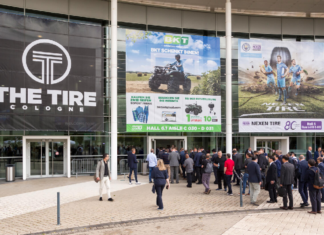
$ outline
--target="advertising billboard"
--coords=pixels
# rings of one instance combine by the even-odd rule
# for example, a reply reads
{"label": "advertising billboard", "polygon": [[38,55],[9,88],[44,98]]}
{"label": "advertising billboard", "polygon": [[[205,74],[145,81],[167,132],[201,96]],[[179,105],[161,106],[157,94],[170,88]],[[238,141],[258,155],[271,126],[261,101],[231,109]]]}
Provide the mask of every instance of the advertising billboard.
{"label": "advertising billboard", "polygon": [[219,38],[190,35],[175,34],[156,32],[130,30],[126,30],[126,83],[127,127],[128,132],[221,132],[221,107],[220,84],[220,43]]}
{"label": "advertising billboard", "polygon": [[265,40],[257,39],[240,39],[238,42],[238,65],[239,69],[238,76],[239,90],[238,88],[239,110],[239,132],[323,132],[322,125],[324,121],[323,107],[324,75],[323,62],[324,64],[324,43],[306,42]]}
{"label": "advertising billboard", "polygon": [[[40,131],[44,130],[63,131],[103,131],[103,80],[102,53],[103,55],[101,36],[102,27],[54,21],[16,15],[26,24],[18,27],[25,27],[25,29],[20,29],[4,27],[0,27],[0,130],[27,130]],[[93,28],[98,32],[98,39],[93,38],[89,40],[82,32]],[[0,13],[3,19],[8,18],[8,22],[12,20],[10,14]],[[49,25],[54,27],[56,33],[43,32],[53,30]],[[32,28],[37,28],[38,32],[31,31]],[[68,28],[71,35],[66,35]]]}

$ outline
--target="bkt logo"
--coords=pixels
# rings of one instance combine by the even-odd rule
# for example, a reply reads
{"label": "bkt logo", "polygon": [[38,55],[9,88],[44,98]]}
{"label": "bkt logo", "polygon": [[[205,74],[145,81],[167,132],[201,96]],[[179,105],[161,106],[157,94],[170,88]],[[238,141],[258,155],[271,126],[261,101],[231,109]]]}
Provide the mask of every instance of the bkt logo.
{"label": "bkt logo", "polygon": [[167,44],[184,45],[188,45],[189,41],[189,37],[176,36],[166,35],[165,35],[164,39],[164,43]]}
{"label": "bkt logo", "polygon": [[[22,58],[23,67],[30,78],[39,83],[44,84],[56,84],[64,80],[68,75],[71,69],[71,59],[69,54],[67,50],[60,44],[52,40],[48,39],[39,39],[29,44],[24,51]],[[41,64],[41,68],[37,67],[30,62],[31,61]],[[64,68],[62,72],[62,67],[58,67],[58,64],[62,64]],[[44,49],[47,50],[47,48],[53,48],[49,51],[43,51]],[[66,61],[66,65],[63,64],[63,56],[64,54],[64,61]],[[31,70],[30,71],[30,67],[35,68]],[[56,69],[61,71],[55,72]],[[37,77],[37,73],[39,76]],[[57,79],[53,79],[57,77]]]}

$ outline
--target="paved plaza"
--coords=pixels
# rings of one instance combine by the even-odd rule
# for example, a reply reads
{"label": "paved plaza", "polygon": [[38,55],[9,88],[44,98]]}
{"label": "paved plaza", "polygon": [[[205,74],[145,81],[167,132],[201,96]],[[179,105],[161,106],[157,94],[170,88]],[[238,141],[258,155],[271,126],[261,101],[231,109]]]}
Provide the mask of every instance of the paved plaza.
{"label": "paved plaza", "polygon": [[[194,184],[192,188],[187,188],[185,180],[181,180],[179,184],[172,184],[169,190],[164,190],[163,194],[164,210],[159,212],[155,204],[156,195],[151,192],[152,184],[148,184],[148,176],[139,176],[141,185],[129,185],[122,175],[118,180],[112,182],[112,195],[115,201],[109,203],[105,194],[103,202],[98,201],[98,184],[94,183],[92,176],[80,176],[76,178],[52,178],[22,181],[0,184],[0,234],[24,234],[37,233],[42,234],[46,233],[55,234],[141,234],[145,233],[158,234],[298,234],[302,231],[306,234],[324,234],[324,223],[314,222],[323,220],[322,215],[310,215],[306,212],[309,208],[299,209],[300,197],[297,191],[293,191],[294,195],[294,205],[297,210],[286,212],[278,209],[282,204],[283,199],[279,198],[279,203],[273,204],[266,203],[269,192],[262,190],[258,199],[260,206],[256,207],[250,204],[250,196],[243,197],[243,207],[240,207],[239,187],[233,186],[234,196],[227,196],[225,191],[216,191],[217,185],[213,184],[211,178],[211,186],[212,192],[208,195],[203,194],[204,186]],[[61,225],[56,226],[56,197],[58,191],[61,195]],[[315,228],[306,226],[310,219]]]}

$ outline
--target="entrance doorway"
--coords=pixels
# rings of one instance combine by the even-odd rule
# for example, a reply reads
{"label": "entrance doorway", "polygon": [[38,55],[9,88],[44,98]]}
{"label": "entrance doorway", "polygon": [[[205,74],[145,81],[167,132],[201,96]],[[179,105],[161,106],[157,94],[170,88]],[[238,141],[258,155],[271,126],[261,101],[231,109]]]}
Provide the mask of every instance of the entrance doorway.
{"label": "entrance doorway", "polygon": [[268,155],[272,155],[273,154],[275,150],[281,150],[283,154],[287,154],[289,151],[289,137],[277,137],[279,136],[273,137],[268,137],[252,136],[254,137],[250,137],[250,143],[252,150],[260,150],[262,147]]}
{"label": "entrance doorway", "polygon": [[156,150],[160,147],[164,147],[167,148],[172,146],[173,144],[179,150],[182,148],[187,149],[187,137],[185,136],[171,136],[173,137],[167,136],[150,136],[148,139],[148,152],[147,150],[148,154],[152,148]]}
{"label": "entrance doorway", "polygon": [[24,137],[24,146],[26,146],[24,151],[23,172],[23,179],[30,178],[65,176],[69,177],[70,173],[70,166],[69,150],[70,148],[69,137],[42,138],[38,137]]}

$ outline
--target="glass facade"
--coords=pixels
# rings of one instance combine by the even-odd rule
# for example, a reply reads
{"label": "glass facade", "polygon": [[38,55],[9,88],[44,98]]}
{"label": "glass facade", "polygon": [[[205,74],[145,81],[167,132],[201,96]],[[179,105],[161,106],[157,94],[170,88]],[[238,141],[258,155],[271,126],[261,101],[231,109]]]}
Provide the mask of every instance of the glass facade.
{"label": "glass facade", "polygon": [[[226,89],[225,78],[225,63],[226,59],[225,52],[225,40],[223,31],[210,31],[185,28],[177,28],[119,22],[118,31],[118,146],[111,146],[118,149],[118,164],[122,159],[126,159],[129,149],[135,146],[138,158],[143,158],[148,152],[148,136],[155,136],[165,137],[170,136],[186,136],[188,150],[197,147],[204,147],[208,152],[214,148],[225,151],[226,147],[225,128],[225,118],[226,110],[225,93]],[[189,132],[175,133],[126,133],[126,41],[125,33],[126,29],[150,30],[154,31],[191,34],[214,37],[220,37],[221,55],[221,86],[222,108],[222,133],[193,133]],[[26,10],[25,15],[23,9],[10,9],[3,7],[0,11],[0,34],[10,34],[24,31],[32,38],[36,39],[39,35],[56,34],[58,39],[68,45],[78,44],[79,47],[103,48],[103,53],[89,54],[88,50],[83,50],[81,54],[76,51],[71,51],[71,55],[85,61],[89,58],[95,58],[96,63],[102,64],[103,71],[96,71],[97,77],[93,78],[93,83],[97,79],[101,80],[103,85],[103,114],[97,121],[104,120],[104,132],[75,131],[71,129],[66,131],[47,131],[43,130],[31,131],[0,131],[0,178],[5,178],[5,166],[12,163],[16,163],[16,177],[22,177],[22,136],[70,136],[70,150],[71,160],[85,158],[100,158],[104,152],[110,152],[110,68],[110,34],[109,21],[94,20],[64,15],[58,15],[42,12],[38,12]],[[275,35],[240,33],[233,33],[232,46],[232,65],[233,71],[232,84],[233,114],[232,118],[233,128],[233,148],[237,149],[239,153],[243,153],[250,145],[250,136],[267,136],[271,137],[282,136],[289,136],[289,149],[298,154],[305,154],[307,146],[312,146],[314,149],[324,144],[324,133],[238,133],[238,47],[238,38],[255,38],[302,41],[307,40],[319,41],[323,39],[312,36],[299,36]],[[10,49],[10,45],[0,45],[15,54],[17,49]],[[86,73],[80,66],[75,72],[75,75]],[[79,25],[85,26],[89,25],[98,27],[83,27],[80,31]],[[41,120],[46,123],[47,117],[43,116]],[[121,167],[118,165],[118,172],[122,173]]]}

